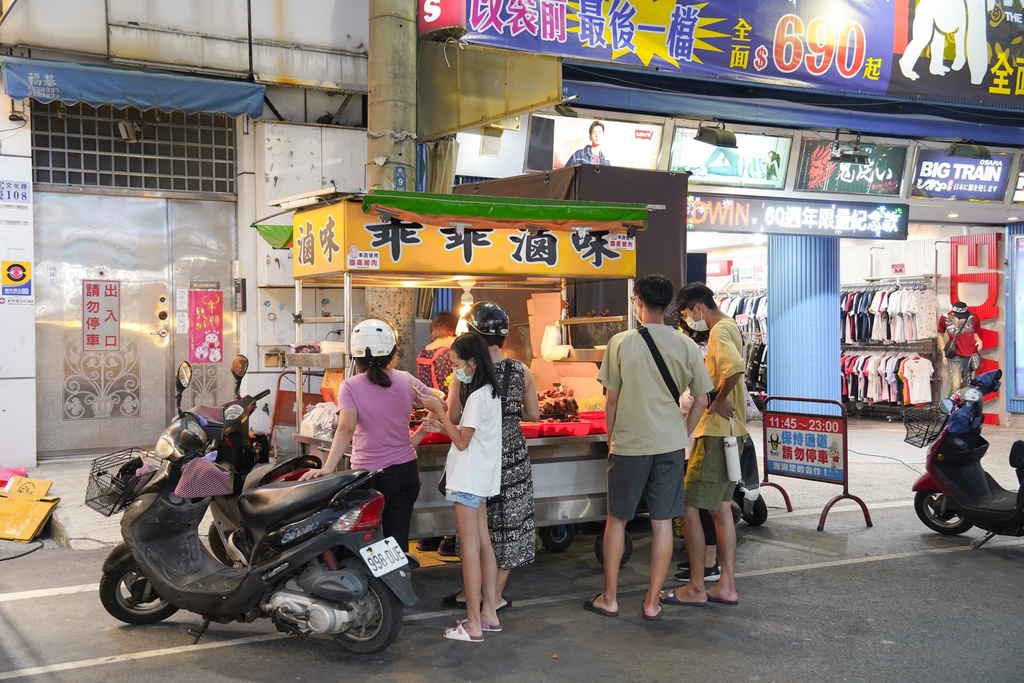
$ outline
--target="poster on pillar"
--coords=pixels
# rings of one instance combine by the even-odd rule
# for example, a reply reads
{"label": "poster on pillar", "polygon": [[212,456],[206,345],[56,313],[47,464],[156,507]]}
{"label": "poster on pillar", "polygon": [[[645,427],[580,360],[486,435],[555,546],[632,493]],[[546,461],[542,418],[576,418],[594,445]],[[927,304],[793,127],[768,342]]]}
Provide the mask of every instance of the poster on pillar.
{"label": "poster on pillar", "polygon": [[752,82],[771,86],[944,102],[955,102],[1024,109],[1024,17],[1019,0],[800,0],[709,0],[705,2],[675,2],[660,0],[419,0],[418,15],[420,34],[435,33],[440,26],[467,43],[657,70],[693,78]]}
{"label": "poster on pillar", "polygon": [[189,362],[194,363],[221,363],[223,358],[223,292],[216,290],[190,290],[188,294],[189,340]]}

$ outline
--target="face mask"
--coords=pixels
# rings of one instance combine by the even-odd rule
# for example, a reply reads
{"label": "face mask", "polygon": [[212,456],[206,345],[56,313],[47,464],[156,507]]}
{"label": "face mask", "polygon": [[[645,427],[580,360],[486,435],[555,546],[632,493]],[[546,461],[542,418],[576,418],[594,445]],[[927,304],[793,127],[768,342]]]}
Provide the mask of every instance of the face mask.
{"label": "face mask", "polygon": [[696,321],[691,317],[688,316],[684,318],[688,326],[693,330],[699,332],[708,330],[707,320],[702,316],[702,318],[700,321]]}
{"label": "face mask", "polygon": [[472,380],[474,372],[467,375],[463,370],[463,368],[456,368],[454,371],[455,377],[463,384],[469,384]]}

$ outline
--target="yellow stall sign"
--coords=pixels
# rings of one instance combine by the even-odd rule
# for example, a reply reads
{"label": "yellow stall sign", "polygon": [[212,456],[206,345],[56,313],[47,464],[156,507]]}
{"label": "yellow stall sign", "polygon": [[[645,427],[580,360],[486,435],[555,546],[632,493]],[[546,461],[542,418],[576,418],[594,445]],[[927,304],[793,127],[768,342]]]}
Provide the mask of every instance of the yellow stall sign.
{"label": "yellow stall sign", "polygon": [[528,228],[470,227],[451,221],[455,225],[432,225],[395,219],[385,220],[373,213],[365,214],[358,202],[345,201],[335,205],[301,213],[295,216],[293,239],[293,273],[296,278],[343,273],[445,274],[611,278],[634,277],[636,268],[635,238],[624,227],[620,230],[583,227],[546,229],[541,225]]}

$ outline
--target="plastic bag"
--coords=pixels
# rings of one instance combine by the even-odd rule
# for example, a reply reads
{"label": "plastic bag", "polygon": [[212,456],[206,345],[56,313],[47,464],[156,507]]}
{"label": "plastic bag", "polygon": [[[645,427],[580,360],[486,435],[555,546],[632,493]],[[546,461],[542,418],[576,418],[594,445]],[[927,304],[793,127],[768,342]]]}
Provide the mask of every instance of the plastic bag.
{"label": "plastic bag", "polygon": [[300,435],[309,437],[323,439],[332,439],[337,425],[337,405],[332,402],[323,402],[309,407],[302,419],[300,427]]}
{"label": "plastic bag", "polygon": [[762,416],[752,396],[748,393],[746,393],[745,410],[745,414],[746,422],[750,422],[760,420]]}

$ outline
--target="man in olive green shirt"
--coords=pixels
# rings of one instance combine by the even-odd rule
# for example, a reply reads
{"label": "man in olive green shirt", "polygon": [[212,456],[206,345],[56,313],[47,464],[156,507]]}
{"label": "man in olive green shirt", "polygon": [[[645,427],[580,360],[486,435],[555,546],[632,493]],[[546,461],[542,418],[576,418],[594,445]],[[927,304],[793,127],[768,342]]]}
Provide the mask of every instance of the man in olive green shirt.
{"label": "man in olive green shirt", "polygon": [[644,600],[642,617],[655,620],[661,615],[660,596],[671,560],[673,545],[672,520],[683,512],[682,482],[684,467],[684,448],[706,405],[707,393],[712,387],[696,343],[664,323],[664,310],[672,300],[673,284],[661,275],[647,275],[635,282],[633,301],[639,321],[650,334],[678,391],[689,387],[694,398],[694,406],[685,421],[681,414],[677,397],[673,397],[643,336],[636,330],[625,331],[614,336],[609,342],[598,378],[606,390],[606,415],[609,438],[608,480],[608,513],[603,542],[604,591],[584,604],[585,609],[606,616],[618,616],[617,583],[625,536],[625,525],[634,515],[645,487],[652,528],[651,568],[650,585]]}
{"label": "man in olive green shirt", "polygon": [[[742,336],[735,322],[718,309],[712,290],[702,283],[690,283],[681,289],[675,301],[681,318],[695,331],[710,330],[705,365],[717,392],[694,431],[695,441],[687,467],[685,485],[684,535],[691,568],[689,584],[664,593],[663,600],[666,604],[701,605],[708,601],[732,605],[739,604],[735,584],[736,536],[730,503],[736,482],[729,481],[725,460],[724,441],[726,436],[736,436],[738,443],[743,443],[748,435],[745,419],[745,384],[743,376]],[[699,519],[699,509],[709,509],[715,519],[722,576],[716,586],[706,591],[703,573],[699,570],[704,556],[704,540]]]}

